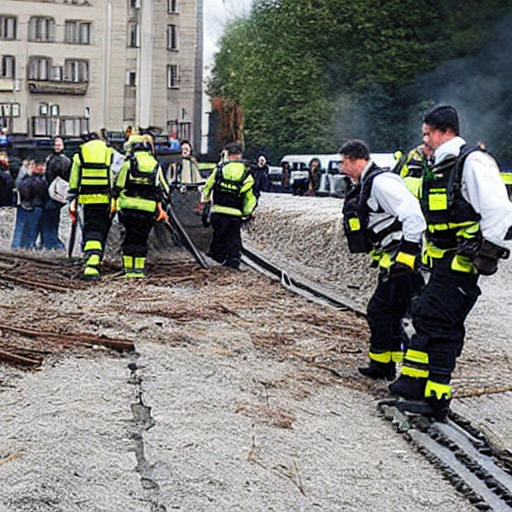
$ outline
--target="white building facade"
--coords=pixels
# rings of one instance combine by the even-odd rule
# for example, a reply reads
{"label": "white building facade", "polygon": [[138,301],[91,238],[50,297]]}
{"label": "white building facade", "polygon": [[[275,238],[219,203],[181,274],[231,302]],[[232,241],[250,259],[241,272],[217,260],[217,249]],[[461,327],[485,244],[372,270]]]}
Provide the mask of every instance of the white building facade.
{"label": "white building facade", "polygon": [[200,145],[203,54],[203,0],[1,0],[0,5],[0,127],[12,134],[24,134],[30,137],[75,136],[104,128],[108,131],[124,131],[127,126],[153,127]]}

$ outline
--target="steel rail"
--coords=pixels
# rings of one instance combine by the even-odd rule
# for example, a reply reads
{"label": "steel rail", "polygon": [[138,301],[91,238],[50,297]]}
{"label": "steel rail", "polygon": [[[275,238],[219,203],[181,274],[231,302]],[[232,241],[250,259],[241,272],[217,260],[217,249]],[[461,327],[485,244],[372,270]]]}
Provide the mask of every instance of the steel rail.
{"label": "steel rail", "polygon": [[256,270],[276,277],[284,287],[291,291],[299,294],[303,296],[308,296],[312,298],[319,299],[343,311],[353,311],[356,315],[366,317],[366,313],[350,304],[344,299],[326,291],[322,290],[316,286],[294,277],[253,250],[244,247],[242,250],[242,262],[248,266]]}
{"label": "steel rail", "polygon": [[447,423],[433,422],[422,416],[402,412],[396,406],[397,400],[384,400],[377,405],[386,420],[391,421],[396,430],[404,435],[445,477],[460,492],[479,510],[491,510],[495,512],[512,512],[512,480],[510,464],[494,450],[483,433],[479,432],[471,423],[457,414],[451,412]]}

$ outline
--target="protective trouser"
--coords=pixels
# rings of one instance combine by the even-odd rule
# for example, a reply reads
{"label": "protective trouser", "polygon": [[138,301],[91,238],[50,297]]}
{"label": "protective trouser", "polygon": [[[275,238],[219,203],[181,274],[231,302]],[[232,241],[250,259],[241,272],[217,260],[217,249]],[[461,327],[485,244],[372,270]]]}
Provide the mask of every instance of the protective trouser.
{"label": "protective trouser", "polygon": [[231,268],[238,269],[240,265],[242,244],[241,237],[241,218],[239,217],[217,213],[212,213],[211,218],[211,224],[213,228],[213,235],[211,244],[209,254],[214,260],[222,264]]}
{"label": "protective trouser", "polygon": [[417,296],[424,285],[423,275],[416,271],[405,269],[399,273],[380,272],[377,286],[367,308],[367,319],[371,333],[369,355],[371,360],[382,363],[397,362],[402,360],[404,346],[408,339],[403,329],[402,321],[409,311],[412,299]]}
{"label": "protective trouser", "polygon": [[405,356],[402,375],[423,381],[425,388],[425,397],[449,398],[451,393],[449,383],[456,363],[456,359],[461,353],[463,346],[465,333],[464,322],[481,292],[477,284],[478,275],[451,271],[450,266],[453,255],[448,255],[443,258],[436,260],[428,283],[419,297],[413,304],[411,312],[416,334],[411,338],[410,345]]}
{"label": "protective trouser", "polygon": [[99,277],[101,260],[104,252],[106,240],[111,223],[110,212],[110,208],[108,204],[95,204],[91,205],[84,205],[83,251],[85,259],[84,277],[93,279]]}
{"label": "protective trouser", "polygon": [[155,222],[155,213],[149,212],[125,209],[119,212],[119,219],[126,231],[122,246],[123,254],[138,257],[146,257],[148,250],[148,239]]}

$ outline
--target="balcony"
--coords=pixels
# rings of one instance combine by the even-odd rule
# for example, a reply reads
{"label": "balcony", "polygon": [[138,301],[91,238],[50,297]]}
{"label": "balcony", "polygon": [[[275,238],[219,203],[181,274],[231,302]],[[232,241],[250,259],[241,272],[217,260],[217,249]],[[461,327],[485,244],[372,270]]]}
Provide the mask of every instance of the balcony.
{"label": "balcony", "polygon": [[77,82],[54,80],[42,80],[28,79],[28,89],[30,93],[37,94],[50,94],[73,95],[85,95],[88,88],[88,82]]}

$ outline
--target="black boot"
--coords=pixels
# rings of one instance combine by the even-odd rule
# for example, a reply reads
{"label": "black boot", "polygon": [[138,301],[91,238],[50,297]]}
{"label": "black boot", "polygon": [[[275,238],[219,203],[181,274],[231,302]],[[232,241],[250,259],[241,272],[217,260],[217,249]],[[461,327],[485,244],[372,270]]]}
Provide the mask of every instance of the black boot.
{"label": "black boot", "polygon": [[367,367],[358,367],[358,372],[364,376],[374,380],[382,380],[391,381],[396,378],[396,370],[394,362],[382,363],[371,360]]}
{"label": "black boot", "polygon": [[401,397],[407,400],[420,400],[424,399],[426,382],[426,378],[415,378],[402,374],[397,380],[388,386],[389,391],[393,394]]}
{"label": "black boot", "polygon": [[450,406],[451,399],[446,397],[445,395],[440,399],[433,395],[429,396],[431,397],[426,398],[426,402],[428,403],[432,410],[432,418],[436,421],[445,423],[447,422]]}

